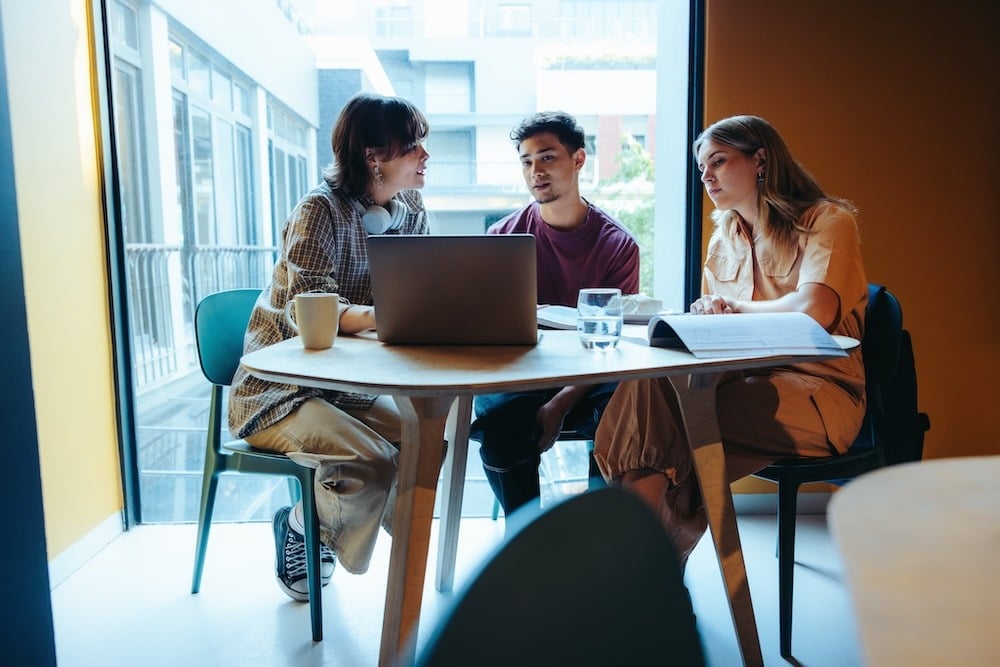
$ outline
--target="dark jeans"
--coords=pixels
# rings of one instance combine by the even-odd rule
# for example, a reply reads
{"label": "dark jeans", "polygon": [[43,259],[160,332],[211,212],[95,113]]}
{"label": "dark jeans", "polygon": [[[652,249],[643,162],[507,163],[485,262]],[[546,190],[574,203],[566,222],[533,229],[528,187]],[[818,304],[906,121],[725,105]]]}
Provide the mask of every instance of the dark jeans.
{"label": "dark jeans", "polygon": [[[476,417],[471,427],[470,438],[481,442],[480,452],[486,477],[507,516],[523,505],[540,498],[540,490],[538,472],[540,461],[536,415],[539,408],[553,397],[560,389],[550,389],[476,396],[474,400],[474,413]],[[592,439],[601,415],[618,383],[605,383],[594,387],[574,407],[564,420],[563,430],[574,430],[583,438]]]}

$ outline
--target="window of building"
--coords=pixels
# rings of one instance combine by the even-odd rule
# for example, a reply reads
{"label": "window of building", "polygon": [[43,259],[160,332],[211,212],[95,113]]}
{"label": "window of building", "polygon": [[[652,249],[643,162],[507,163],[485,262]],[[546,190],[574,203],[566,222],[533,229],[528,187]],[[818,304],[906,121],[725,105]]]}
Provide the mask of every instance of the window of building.
{"label": "window of building", "polygon": [[425,113],[466,113],[473,110],[473,68],[470,63],[460,62],[450,62],[446,63],[430,62],[424,68],[425,105],[423,109]]}
{"label": "window of building", "polygon": [[497,22],[495,36],[530,36],[532,32],[532,9],[530,4],[498,4],[497,9]]}
{"label": "window of building", "polygon": [[413,33],[413,9],[411,0],[373,0],[372,5],[375,12],[375,22],[374,26],[375,34],[381,37],[410,37]]}
{"label": "window of building", "polygon": [[561,0],[559,7],[561,24],[564,36],[580,38],[618,39],[654,38],[657,14],[657,0]]}
{"label": "window of building", "polygon": [[[204,411],[208,389],[198,370],[192,338],[193,309],[204,294],[236,287],[267,286],[285,218],[330,161],[328,138],[333,117],[318,117],[311,95],[328,94],[343,100],[365,88],[406,96],[424,110],[430,122],[428,181],[423,193],[434,233],[478,233],[529,199],[508,133],[528,112],[557,107],[574,113],[586,130],[587,165],[580,181],[584,195],[619,217],[643,242],[642,290],[669,301],[683,282],[684,185],[655,180],[652,154],[663,173],[683,173],[689,159],[687,132],[687,4],[636,0],[547,0],[495,3],[488,8],[469,0],[453,12],[467,23],[470,31],[431,31],[423,22],[444,6],[401,0],[346,0],[342,3],[283,4],[253,3],[246,10],[265,13],[254,25],[267,26],[268,33],[247,34],[245,44],[233,39],[231,28],[193,15],[171,16],[170,3],[112,0],[108,4],[111,94],[121,203],[119,217],[127,244],[120,269],[128,286],[128,318],[137,427],[135,438],[143,521],[192,521],[197,518],[204,450]],[[221,519],[266,519],[288,496],[283,482],[233,475],[215,513]],[[322,72],[282,70],[291,59],[274,59],[273,53],[298,53],[325,38],[340,40],[346,35],[370,47],[374,58],[360,64],[354,51],[340,60],[316,59]],[[491,497],[485,484],[467,490],[466,509],[489,512]],[[303,94],[303,81],[323,80],[325,89]],[[671,49],[669,56],[656,58],[663,43]],[[314,17],[297,10],[312,8]]]}

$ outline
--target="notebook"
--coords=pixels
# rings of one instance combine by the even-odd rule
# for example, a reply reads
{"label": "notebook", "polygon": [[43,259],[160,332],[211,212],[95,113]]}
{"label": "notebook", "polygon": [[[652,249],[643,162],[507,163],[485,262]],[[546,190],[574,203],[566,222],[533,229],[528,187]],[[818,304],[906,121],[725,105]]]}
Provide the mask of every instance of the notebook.
{"label": "notebook", "polygon": [[533,345],[538,341],[535,238],[530,234],[481,235],[371,235],[367,241],[378,337],[381,342],[396,344],[504,344]]}

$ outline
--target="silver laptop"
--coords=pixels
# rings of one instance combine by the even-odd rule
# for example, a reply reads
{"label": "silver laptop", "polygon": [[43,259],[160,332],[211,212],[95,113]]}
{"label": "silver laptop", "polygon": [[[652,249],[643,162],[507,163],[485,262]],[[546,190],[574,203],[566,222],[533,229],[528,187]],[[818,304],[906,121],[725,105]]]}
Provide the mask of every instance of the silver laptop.
{"label": "silver laptop", "polygon": [[381,342],[399,344],[535,344],[538,339],[536,312],[537,308],[536,257],[534,236],[528,234],[482,235],[371,235],[367,241],[378,337]]}

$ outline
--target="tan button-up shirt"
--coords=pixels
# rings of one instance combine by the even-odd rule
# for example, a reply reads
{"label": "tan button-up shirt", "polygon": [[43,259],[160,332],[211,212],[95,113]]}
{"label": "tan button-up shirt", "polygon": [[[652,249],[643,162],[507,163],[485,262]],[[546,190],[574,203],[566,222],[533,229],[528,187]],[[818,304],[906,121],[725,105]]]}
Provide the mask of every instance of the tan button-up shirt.
{"label": "tan button-up shirt", "polygon": [[[831,333],[861,340],[864,332],[864,319],[868,293],[856,220],[850,212],[832,203],[822,202],[808,209],[800,221],[800,226],[810,232],[798,234],[796,247],[788,252],[781,252],[766,240],[753,243],[742,227],[735,225],[728,231],[717,228],[710,240],[703,275],[702,291],[738,300],[769,300],[778,298],[807,283],[820,283],[834,290],[840,301],[839,315]],[[814,400],[823,418],[830,441],[845,449],[855,438],[865,406],[865,376],[860,346],[847,357],[824,362],[808,363],[767,370],[761,372],[796,372],[811,375],[824,382],[814,395]]]}

